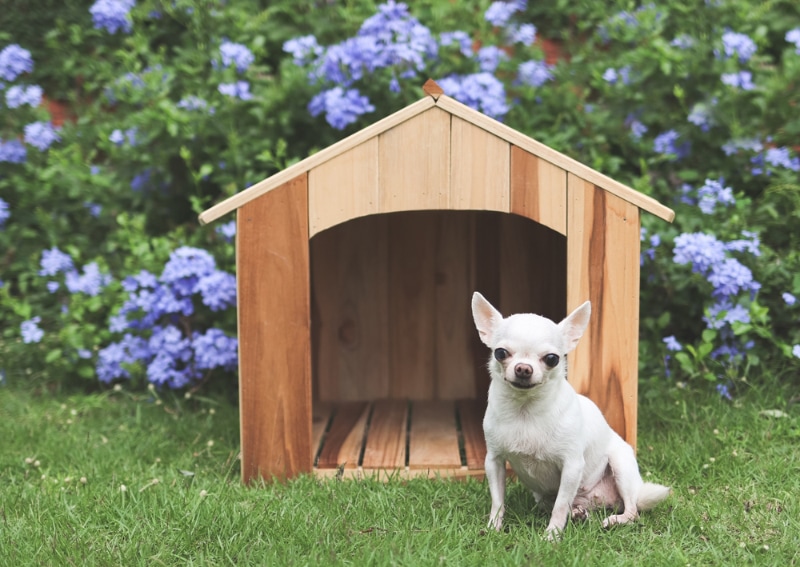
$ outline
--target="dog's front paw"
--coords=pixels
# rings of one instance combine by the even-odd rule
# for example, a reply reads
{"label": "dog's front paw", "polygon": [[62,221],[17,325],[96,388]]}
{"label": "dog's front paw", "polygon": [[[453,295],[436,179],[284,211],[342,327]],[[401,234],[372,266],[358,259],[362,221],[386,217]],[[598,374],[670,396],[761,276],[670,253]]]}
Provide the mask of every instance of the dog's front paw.
{"label": "dog's front paw", "polygon": [[561,538],[562,534],[562,530],[557,527],[558,526],[550,525],[546,528],[545,535],[545,539],[550,542],[557,543]]}
{"label": "dog's front paw", "polygon": [[488,525],[488,527],[492,528],[496,531],[501,532],[504,513],[504,509],[500,507],[500,509],[491,513]]}

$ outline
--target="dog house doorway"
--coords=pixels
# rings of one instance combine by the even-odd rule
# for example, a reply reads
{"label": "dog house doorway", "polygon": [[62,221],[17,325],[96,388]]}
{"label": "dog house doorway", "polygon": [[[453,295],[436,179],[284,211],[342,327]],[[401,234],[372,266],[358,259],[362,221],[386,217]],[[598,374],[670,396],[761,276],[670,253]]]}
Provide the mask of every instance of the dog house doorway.
{"label": "dog house doorway", "polygon": [[481,423],[488,385],[486,348],[479,340],[472,321],[470,302],[472,291],[479,290],[505,313],[535,312],[559,321],[566,313],[567,237],[527,218],[517,215],[487,211],[428,210],[379,214],[353,219],[316,234],[310,241],[313,417],[312,440],[317,474],[359,475],[374,472],[459,476],[482,472],[485,452]]}

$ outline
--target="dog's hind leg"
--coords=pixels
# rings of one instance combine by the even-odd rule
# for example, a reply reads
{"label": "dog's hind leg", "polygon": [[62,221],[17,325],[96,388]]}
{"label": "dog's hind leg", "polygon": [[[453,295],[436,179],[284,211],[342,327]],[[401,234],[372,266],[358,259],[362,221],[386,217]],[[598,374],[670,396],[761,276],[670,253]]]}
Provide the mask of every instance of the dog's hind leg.
{"label": "dog's hind leg", "polygon": [[628,523],[638,518],[637,500],[639,492],[643,483],[641,478],[633,449],[619,438],[619,443],[609,455],[609,465],[611,469],[618,494],[624,508],[622,513],[609,516],[603,522],[603,527],[608,528],[615,525]]}

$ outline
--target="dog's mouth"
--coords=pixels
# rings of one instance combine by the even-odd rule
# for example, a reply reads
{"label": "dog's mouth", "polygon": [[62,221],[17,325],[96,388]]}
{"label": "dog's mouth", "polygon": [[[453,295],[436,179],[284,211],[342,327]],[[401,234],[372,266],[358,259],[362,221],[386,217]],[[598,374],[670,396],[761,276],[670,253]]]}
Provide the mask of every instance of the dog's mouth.
{"label": "dog's mouth", "polygon": [[509,380],[505,380],[516,389],[527,390],[534,388],[538,384],[531,382],[521,382]]}

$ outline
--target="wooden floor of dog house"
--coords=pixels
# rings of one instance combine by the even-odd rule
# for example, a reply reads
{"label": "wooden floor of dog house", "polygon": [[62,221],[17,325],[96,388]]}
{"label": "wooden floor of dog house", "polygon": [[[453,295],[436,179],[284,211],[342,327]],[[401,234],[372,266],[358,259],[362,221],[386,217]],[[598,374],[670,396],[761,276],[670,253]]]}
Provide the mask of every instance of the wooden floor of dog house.
{"label": "wooden floor of dog house", "polygon": [[482,427],[485,402],[476,400],[442,401],[417,401],[379,400],[370,402],[315,403],[313,410],[312,446],[314,453],[314,472],[320,476],[352,477],[359,478],[377,476],[385,480],[390,478],[431,477],[462,478],[483,475],[486,450]]}

